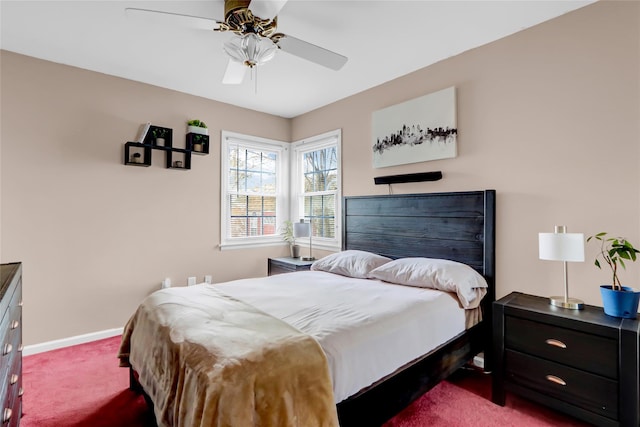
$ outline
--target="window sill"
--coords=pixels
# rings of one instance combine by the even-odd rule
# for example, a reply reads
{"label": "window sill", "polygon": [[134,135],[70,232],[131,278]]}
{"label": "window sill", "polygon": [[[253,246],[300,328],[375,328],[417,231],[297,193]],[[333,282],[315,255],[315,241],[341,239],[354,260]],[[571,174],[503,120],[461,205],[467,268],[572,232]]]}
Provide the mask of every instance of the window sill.
{"label": "window sill", "polygon": [[258,242],[253,241],[249,242],[228,242],[217,245],[220,250],[225,250],[248,249],[266,247],[279,246],[283,246],[287,244],[280,241]]}
{"label": "window sill", "polygon": [[[315,250],[317,249],[335,252],[341,251],[341,244],[336,242],[337,243],[321,243],[314,240],[312,243],[312,249]],[[308,249],[309,245],[308,241],[306,242],[299,242],[298,245],[303,249]]]}

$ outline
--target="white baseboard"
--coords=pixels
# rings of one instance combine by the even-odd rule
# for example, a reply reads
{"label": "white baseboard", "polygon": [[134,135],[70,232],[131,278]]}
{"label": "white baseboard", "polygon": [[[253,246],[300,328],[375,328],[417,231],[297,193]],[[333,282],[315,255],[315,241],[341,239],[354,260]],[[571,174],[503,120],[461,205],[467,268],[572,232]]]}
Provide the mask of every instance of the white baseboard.
{"label": "white baseboard", "polygon": [[23,356],[26,356],[75,345],[90,342],[123,334],[123,327],[119,328],[116,328],[65,338],[46,342],[38,344],[30,345],[25,346],[23,350]]}

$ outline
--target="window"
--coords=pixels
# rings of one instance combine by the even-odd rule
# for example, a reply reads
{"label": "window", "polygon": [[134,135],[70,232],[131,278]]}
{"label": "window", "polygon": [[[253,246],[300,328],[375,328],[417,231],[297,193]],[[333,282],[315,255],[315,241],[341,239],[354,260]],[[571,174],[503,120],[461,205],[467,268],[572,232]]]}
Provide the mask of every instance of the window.
{"label": "window", "polygon": [[269,244],[280,244],[282,240],[278,232],[279,226],[287,215],[287,196],[284,183],[287,179],[287,144],[281,142],[222,131],[222,197],[221,206],[222,230],[221,247]]}
{"label": "window", "polygon": [[328,249],[341,249],[341,234],[340,230],[341,220],[341,132],[337,130],[312,138],[294,143],[292,158],[293,167],[292,192],[293,197],[292,218],[294,222],[304,217],[305,221],[311,221],[313,246]]}

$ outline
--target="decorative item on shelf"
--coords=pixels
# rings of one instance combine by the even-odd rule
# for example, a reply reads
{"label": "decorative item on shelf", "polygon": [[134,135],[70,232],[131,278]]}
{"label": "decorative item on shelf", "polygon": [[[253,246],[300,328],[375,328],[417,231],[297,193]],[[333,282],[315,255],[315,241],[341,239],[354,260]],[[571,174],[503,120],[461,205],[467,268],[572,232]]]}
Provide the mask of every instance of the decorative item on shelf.
{"label": "decorative item on shelf", "polygon": [[608,237],[606,232],[601,232],[593,236],[590,236],[587,240],[588,243],[592,239],[600,241],[600,250],[596,256],[594,264],[597,268],[602,268],[599,257],[610,267],[612,274],[612,285],[601,285],[600,290],[605,314],[615,317],[633,319],[637,318],[638,305],[640,301],[640,292],[630,287],[622,286],[618,273],[618,264],[626,270],[625,260],[633,262],[637,261],[637,254],[640,253],[626,238],[620,237]]}
{"label": "decorative item on shelf", "polygon": [[209,154],[209,136],[205,135],[192,133],[187,133],[187,149],[191,149],[195,154]]}
{"label": "decorative item on shelf", "polygon": [[165,146],[165,138],[168,132],[168,129],[159,127],[154,127],[153,131],[152,131],[155,143],[155,145],[161,147],[161,146]]}
{"label": "decorative item on shelf", "polygon": [[181,168],[183,167],[183,163],[184,162],[177,160],[173,162],[173,167],[177,168]]}
{"label": "decorative item on shelf", "polygon": [[151,122],[144,123],[146,124],[141,125],[140,130],[138,136],[136,140],[139,143],[144,143],[149,130],[151,126]]}
{"label": "decorative item on shelf", "polygon": [[188,129],[188,133],[194,133],[204,135],[208,135],[208,130],[207,125],[203,122],[199,120],[195,119],[191,120],[190,119],[187,123]]}
{"label": "decorative item on shelf", "polygon": [[293,234],[295,238],[302,237],[309,237],[309,257],[301,257],[301,260],[306,261],[312,261],[316,259],[312,255],[312,235],[311,224],[304,221],[302,218],[299,223],[293,223]]}
{"label": "decorative item on shelf", "polygon": [[555,226],[555,233],[539,233],[539,258],[543,260],[563,261],[564,271],[564,296],[550,296],[550,304],[556,306],[569,309],[575,309],[580,310],[584,308],[584,302],[578,299],[568,297],[568,279],[567,262],[584,262],[584,235],[581,233],[566,233],[566,226]]}
{"label": "decorative item on shelf", "polygon": [[290,251],[290,256],[293,258],[299,258],[300,254],[300,247],[295,242],[295,238],[294,233],[293,224],[290,220],[286,220],[282,225],[280,229],[280,233],[282,237],[285,242],[289,243]]}
{"label": "decorative item on shelf", "polygon": [[142,155],[139,153],[135,153],[133,154],[132,155],[130,161],[133,163],[142,163]]}

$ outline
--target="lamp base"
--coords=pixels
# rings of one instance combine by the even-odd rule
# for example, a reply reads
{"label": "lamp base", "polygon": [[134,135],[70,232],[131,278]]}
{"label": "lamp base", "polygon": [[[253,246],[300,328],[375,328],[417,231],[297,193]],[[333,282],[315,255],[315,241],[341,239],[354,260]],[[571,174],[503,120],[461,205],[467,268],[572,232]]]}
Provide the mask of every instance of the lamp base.
{"label": "lamp base", "polygon": [[559,307],[563,308],[576,310],[580,310],[584,309],[584,301],[574,298],[567,298],[566,302],[564,296],[550,296],[549,299],[550,304]]}
{"label": "lamp base", "polygon": [[315,257],[301,257],[300,259],[303,261],[314,261],[315,259]]}

